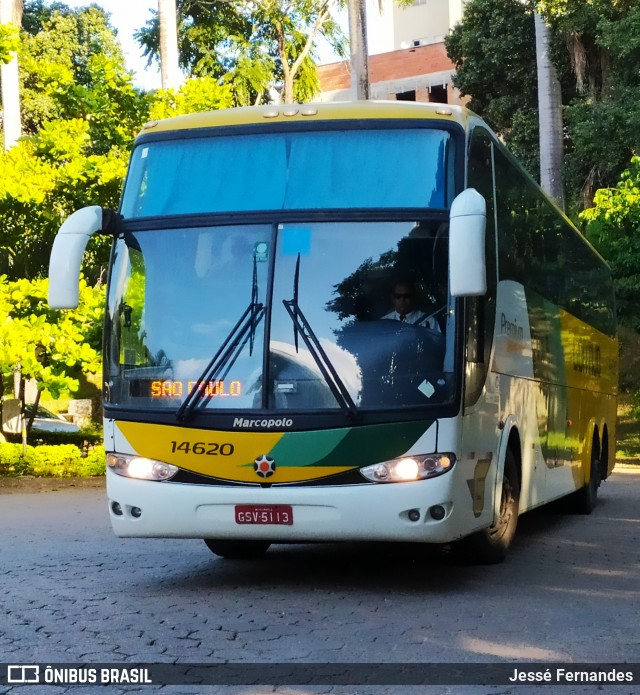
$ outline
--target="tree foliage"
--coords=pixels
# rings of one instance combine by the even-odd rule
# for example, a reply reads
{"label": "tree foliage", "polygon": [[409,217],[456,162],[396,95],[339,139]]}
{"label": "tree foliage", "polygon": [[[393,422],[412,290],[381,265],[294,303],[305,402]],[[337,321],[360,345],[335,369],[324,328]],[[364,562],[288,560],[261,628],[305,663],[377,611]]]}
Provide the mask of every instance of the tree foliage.
{"label": "tree foliage", "polygon": [[471,97],[468,106],[483,117],[505,140],[517,156],[534,172],[538,170],[537,139],[537,94],[534,20],[530,8],[517,0],[496,3],[492,0],[470,0],[465,7],[463,22],[455,26],[445,40],[447,51],[456,66],[455,84],[462,94]]}
{"label": "tree foliage", "polygon": [[19,46],[19,33],[18,28],[10,24],[0,24],[0,63],[8,63],[12,58],[12,54],[18,50]]}
{"label": "tree foliage", "polygon": [[569,60],[575,91],[567,109],[567,126],[572,146],[568,153],[567,166],[569,179],[574,181],[583,205],[589,205],[597,188],[614,186],[633,153],[640,144],[637,122],[640,117],[640,82],[637,77],[640,66],[640,4],[631,0],[589,0],[541,0],[541,6],[549,18]]}
{"label": "tree foliage", "polygon": [[620,180],[615,186],[598,190],[595,195],[593,207],[586,209],[581,216],[587,223],[586,232],[588,237],[607,259],[611,265],[616,283],[619,316],[622,321],[640,331],[640,234],[640,157],[634,156],[629,167],[622,174]]}
{"label": "tree foliage", "polygon": [[21,51],[22,98],[24,129],[27,134],[35,134],[46,121],[60,119],[83,119],[89,124],[93,151],[104,154],[114,147],[129,147],[146,115],[147,107],[145,95],[134,87],[125,66],[124,57],[113,30],[105,13],[95,6],[74,10],[58,3],[50,8],[39,1],[25,5],[24,27]]}
{"label": "tree foliage", "polygon": [[233,103],[233,95],[229,85],[221,85],[214,78],[206,77],[188,79],[179,90],[159,90],[150,97],[150,110],[149,114],[152,119],[162,119],[186,114],[231,107]]}
{"label": "tree foliage", "polygon": [[[117,207],[131,143],[148,115],[148,97],[133,87],[121,50],[104,12],[95,6],[73,10],[58,2],[50,6],[39,1],[26,3],[20,52],[24,138],[0,158],[0,271],[13,279],[39,277],[46,273],[51,245],[61,222],[76,209],[90,204]],[[83,269],[91,282],[97,281],[107,260],[109,244],[105,239],[92,239]]]}
{"label": "tree foliage", "polygon": [[4,276],[0,276],[0,375],[4,392],[10,390],[14,369],[19,366],[23,379],[36,379],[40,391],[45,390],[56,399],[60,394],[75,392],[79,386],[78,373],[97,373],[100,366],[99,352],[101,345],[101,320],[104,307],[103,292],[98,288],[90,288],[84,280],[80,285],[80,304],[78,309],[65,312],[49,309],[46,299],[48,284],[46,280],[24,280],[10,281]]}
{"label": "tree foliage", "polygon": [[[205,76],[223,80],[231,86],[236,106],[267,101],[270,86],[281,85],[286,100],[308,100],[317,90],[317,78],[314,60],[316,41],[322,35],[343,55],[345,50],[345,38],[330,12],[338,7],[334,0],[242,0],[202,2],[198,0],[178,0],[180,58],[183,69],[189,74],[200,77]],[[157,13],[136,35],[150,60],[157,59],[160,50]]]}
{"label": "tree foliage", "polygon": [[[46,274],[51,244],[63,219],[77,209],[90,204],[117,207],[122,183],[126,170],[127,156],[125,151],[115,148],[104,154],[92,154],[91,128],[89,123],[82,119],[48,121],[37,134],[26,137],[7,152],[0,154],[0,244],[4,249],[2,271],[14,278],[34,278]],[[102,237],[91,240],[84,262],[85,271],[93,282],[99,278],[108,254],[109,242]]]}
{"label": "tree foliage", "polygon": [[[640,113],[640,83],[637,78],[640,61],[640,5],[630,0],[541,0],[537,5],[551,24],[554,32],[553,59],[561,79],[565,122],[565,177],[569,201],[578,208],[589,206],[597,188],[613,186],[640,143],[640,135],[636,126]],[[471,97],[471,107],[488,120],[530,170],[536,173],[537,131],[536,72],[533,35],[532,2],[525,6],[518,0],[468,0],[462,21],[446,41],[449,54],[458,67],[455,83],[463,93]]]}

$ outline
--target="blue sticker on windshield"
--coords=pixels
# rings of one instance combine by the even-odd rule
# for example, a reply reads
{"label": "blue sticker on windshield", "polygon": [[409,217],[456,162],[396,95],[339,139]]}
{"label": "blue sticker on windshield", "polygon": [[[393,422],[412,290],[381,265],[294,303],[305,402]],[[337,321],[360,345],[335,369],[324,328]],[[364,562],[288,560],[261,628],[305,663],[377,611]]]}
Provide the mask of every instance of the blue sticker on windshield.
{"label": "blue sticker on windshield", "polygon": [[308,228],[294,227],[285,227],[282,231],[282,254],[286,256],[296,256],[299,254],[302,256],[307,256],[310,254],[311,240],[311,230]]}

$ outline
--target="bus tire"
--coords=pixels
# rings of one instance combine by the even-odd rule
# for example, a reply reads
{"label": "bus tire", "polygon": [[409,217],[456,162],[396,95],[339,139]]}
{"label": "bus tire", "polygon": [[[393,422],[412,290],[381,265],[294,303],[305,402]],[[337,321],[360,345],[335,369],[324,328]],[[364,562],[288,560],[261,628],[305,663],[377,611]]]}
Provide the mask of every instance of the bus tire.
{"label": "bus tire", "polygon": [[600,460],[598,454],[597,441],[594,437],[591,450],[591,455],[589,479],[588,484],[583,487],[574,494],[573,502],[574,502],[573,508],[576,513],[588,515],[595,509],[597,502],[598,489],[601,482],[601,475]]}
{"label": "bus tire", "polygon": [[203,539],[210,551],[219,556],[228,559],[254,559],[262,556],[267,551],[271,544],[269,541],[249,540],[241,540],[239,541],[233,540]]}
{"label": "bus tire", "polygon": [[502,562],[508,553],[514,538],[517,525],[519,509],[520,482],[516,460],[510,447],[506,453],[501,492],[500,512],[497,521],[489,527],[473,534],[454,543],[453,548],[456,555],[465,561],[474,564],[494,564]]}

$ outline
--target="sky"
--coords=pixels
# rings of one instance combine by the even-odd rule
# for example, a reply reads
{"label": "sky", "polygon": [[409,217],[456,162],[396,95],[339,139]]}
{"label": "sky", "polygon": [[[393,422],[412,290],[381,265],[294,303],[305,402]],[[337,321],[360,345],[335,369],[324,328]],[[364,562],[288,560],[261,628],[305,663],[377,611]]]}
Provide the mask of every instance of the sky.
{"label": "sky", "polygon": [[128,68],[134,73],[134,83],[138,86],[147,90],[160,88],[160,74],[156,66],[146,68],[146,59],[142,57],[142,49],[133,37],[134,32],[143,26],[151,15],[151,9],[157,9],[157,0],[63,0],[70,7],[81,7],[90,4],[96,4],[111,14],[111,25],[118,30],[118,37],[123,47]]}

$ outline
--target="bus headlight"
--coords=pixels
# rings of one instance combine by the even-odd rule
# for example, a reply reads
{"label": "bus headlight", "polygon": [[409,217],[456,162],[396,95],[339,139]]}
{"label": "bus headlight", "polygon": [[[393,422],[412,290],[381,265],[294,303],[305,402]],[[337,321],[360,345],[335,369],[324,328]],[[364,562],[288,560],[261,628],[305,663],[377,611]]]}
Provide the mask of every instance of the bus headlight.
{"label": "bus headlight", "polygon": [[360,472],[368,481],[385,483],[405,482],[430,478],[438,476],[451,470],[455,462],[455,455],[451,453],[415,455],[390,460],[362,468]]}
{"label": "bus headlight", "polygon": [[124,477],[134,478],[144,480],[162,481],[171,479],[179,470],[176,466],[163,462],[143,457],[121,454],[107,453],[107,466],[115,473]]}

